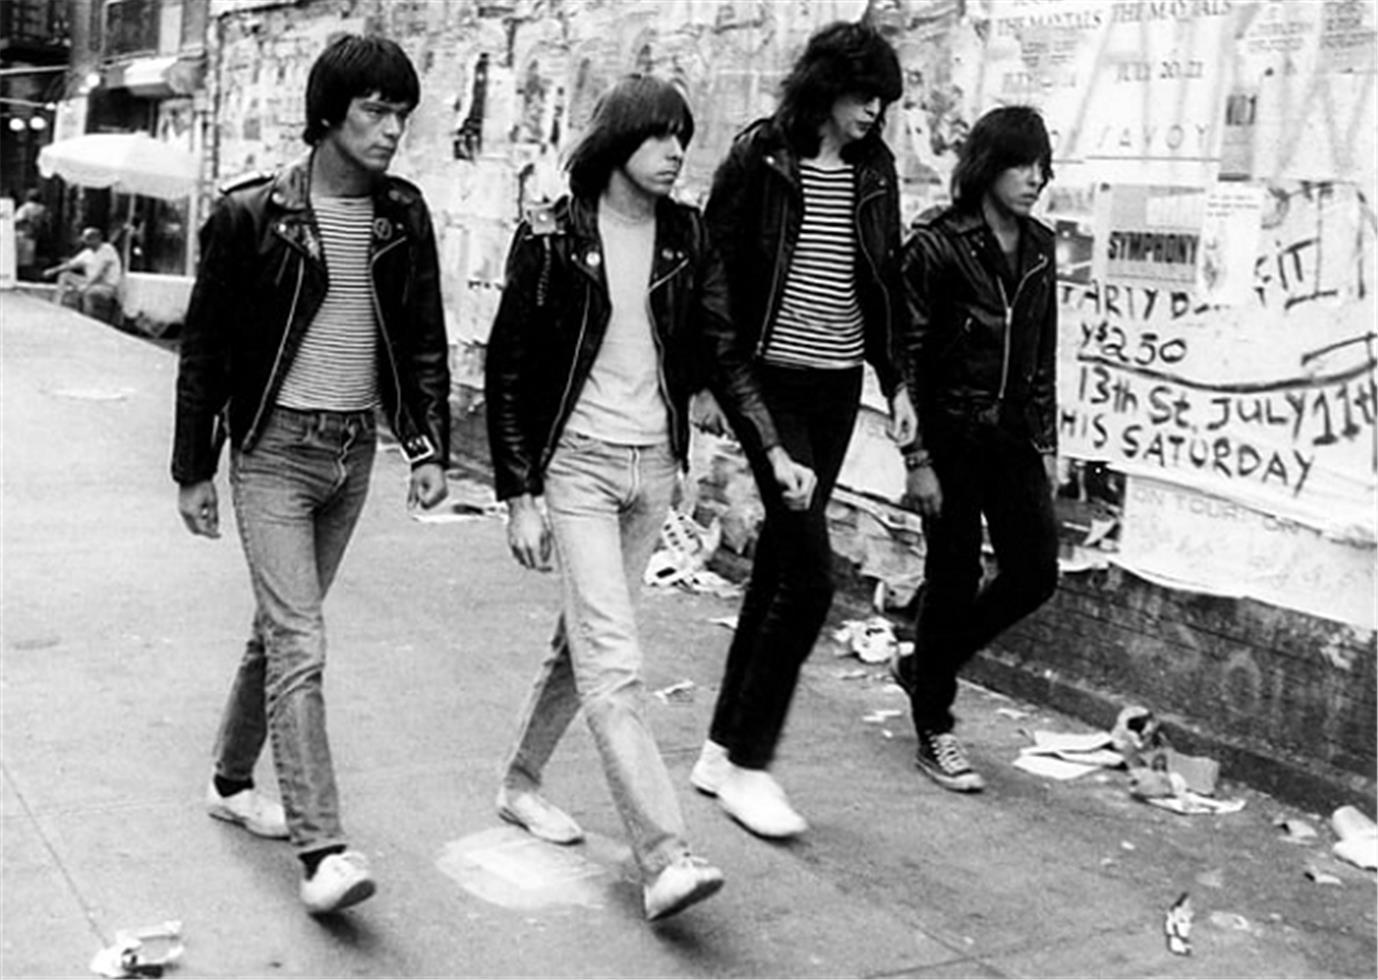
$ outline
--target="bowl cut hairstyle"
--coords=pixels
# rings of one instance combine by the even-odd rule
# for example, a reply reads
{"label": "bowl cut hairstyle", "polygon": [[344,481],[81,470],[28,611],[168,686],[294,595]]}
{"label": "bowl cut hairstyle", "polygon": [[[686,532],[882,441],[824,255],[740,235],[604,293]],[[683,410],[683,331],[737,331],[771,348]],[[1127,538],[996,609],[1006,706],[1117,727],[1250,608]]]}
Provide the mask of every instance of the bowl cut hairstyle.
{"label": "bowl cut hairstyle", "polygon": [[593,199],[602,193],[614,171],[625,164],[649,137],[677,136],[686,150],[695,132],[693,115],[683,94],[670,82],[649,75],[631,75],[622,79],[598,99],[586,131],[571,150],[566,162],[571,192],[577,197]]}
{"label": "bowl cut hairstyle", "polygon": [[[819,130],[828,119],[838,98],[848,95],[858,95],[865,99],[877,97],[882,101],[882,110],[871,132],[860,143],[879,139],[884,123],[884,108],[899,99],[903,91],[903,76],[897,55],[887,40],[871,24],[837,21],[816,31],[782,83],[776,117],[793,149],[805,158],[817,155],[820,144]],[[847,160],[854,144],[843,150]]]}
{"label": "bowl cut hairstyle", "polygon": [[306,93],[306,123],[303,133],[304,142],[316,146],[329,131],[343,121],[352,100],[378,93],[382,99],[415,107],[420,97],[419,79],[411,62],[396,42],[382,37],[345,34],[332,41],[313,64],[309,74]]}
{"label": "bowl cut hairstyle", "polygon": [[954,203],[959,208],[968,209],[979,208],[986,193],[1002,172],[1010,168],[1036,164],[1040,166],[1044,185],[1053,180],[1052,153],[1050,138],[1041,116],[1034,107],[1021,105],[995,108],[983,115],[971,129],[959,151],[959,158],[952,175],[951,190]]}

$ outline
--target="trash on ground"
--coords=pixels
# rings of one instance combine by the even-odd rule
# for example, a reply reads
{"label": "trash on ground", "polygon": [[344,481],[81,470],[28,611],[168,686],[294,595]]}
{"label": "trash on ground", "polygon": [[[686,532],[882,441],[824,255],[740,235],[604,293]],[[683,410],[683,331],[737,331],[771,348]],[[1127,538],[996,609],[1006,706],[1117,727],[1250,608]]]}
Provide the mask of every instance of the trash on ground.
{"label": "trash on ground", "polygon": [[833,631],[833,638],[840,646],[839,656],[855,655],[865,663],[884,663],[899,651],[899,644],[890,621],[882,616],[874,616],[864,620],[848,620]]}
{"label": "trash on ground", "polygon": [[741,595],[743,590],[741,586],[708,569],[700,569],[677,584],[689,591],[700,594],[712,595],[722,598],[734,598]]}
{"label": "trash on ground", "polygon": [[1017,709],[1006,707],[996,708],[996,714],[1005,717],[1015,720],[1021,720],[1030,716],[1031,713]]}
{"label": "trash on ground", "polygon": [[1185,787],[1181,782],[1174,783],[1170,773],[1163,770],[1137,766],[1129,769],[1130,794],[1136,798],[1147,799],[1172,796]]}
{"label": "trash on ground", "polygon": [[1059,757],[1031,753],[1027,749],[1012,763],[1015,767],[1035,775],[1061,780],[1070,780],[1097,770],[1099,766],[1065,761]]}
{"label": "trash on ground", "polygon": [[1306,822],[1295,818],[1281,817],[1274,821],[1274,826],[1280,828],[1284,835],[1282,839],[1290,843],[1306,843],[1315,839],[1318,835],[1316,829]]}
{"label": "trash on ground", "polygon": [[1168,950],[1175,955],[1187,956],[1191,955],[1190,933],[1192,924],[1193,914],[1189,893],[1184,892],[1169,908],[1165,914],[1164,931]]}
{"label": "trash on ground", "polygon": [[1215,793],[1219,776],[1219,763],[1207,757],[1193,756],[1178,752],[1169,746],[1163,749],[1166,760],[1166,767],[1169,772],[1181,776],[1188,790],[1201,795],[1211,796]]}
{"label": "trash on ground", "polygon": [[1217,928],[1246,932],[1251,930],[1251,926],[1247,918],[1237,913],[1217,910],[1210,914],[1210,923]]}
{"label": "trash on ground", "polygon": [[708,621],[712,625],[718,625],[733,631],[737,630],[738,622],[738,615],[730,615],[713,618]]}
{"label": "trash on ground", "polygon": [[170,920],[159,925],[135,931],[118,931],[112,944],[97,952],[90,963],[91,972],[111,978],[161,977],[167,967],[174,965],[185,951],[181,935],[182,925],[180,921]]}
{"label": "trash on ground", "polygon": [[644,574],[644,584],[663,587],[678,585],[691,591],[721,594],[719,590],[736,587],[720,576],[706,570],[706,565],[718,548],[722,537],[721,523],[716,519],[707,527],[700,525],[688,514],[673,508],[668,512],[660,532],[660,547],[652,556]]}
{"label": "trash on ground", "polygon": [[1186,790],[1176,796],[1145,798],[1146,803],[1183,815],[1214,814],[1229,814],[1241,811],[1247,803],[1244,799],[1235,799],[1219,800]]}
{"label": "trash on ground", "polygon": [[883,723],[887,721],[901,716],[903,712],[897,709],[879,709],[871,712],[863,717],[863,722],[870,723]]}
{"label": "trash on ground", "polygon": [[655,697],[666,703],[673,701],[678,702],[688,702],[693,701],[696,686],[692,680],[684,679],[653,692]]}
{"label": "trash on ground", "polygon": [[1314,864],[1308,864],[1304,870],[1304,873],[1306,877],[1317,884],[1324,885],[1342,886],[1343,882],[1339,877],[1321,869]]}
{"label": "trash on ground", "polygon": [[1331,822],[1333,831],[1341,838],[1333,847],[1333,852],[1337,857],[1366,870],[1378,870],[1378,825],[1354,806],[1347,805],[1339,808],[1332,814]]}
{"label": "trash on ground", "polygon": [[1112,745],[1125,759],[1126,764],[1132,766],[1140,764],[1139,759],[1142,754],[1158,749],[1163,743],[1159,722],[1149,709],[1139,706],[1128,706],[1121,711],[1111,732]]}
{"label": "trash on ground", "polygon": [[1063,733],[1038,730],[1030,733],[1035,745],[1023,749],[1013,765],[1022,770],[1051,778],[1066,780],[1076,778],[1104,767],[1117,767],[1123,764],[1123,758],[1109,747],[1111,740],[1110,735],[1104,732],[1084,733]]}
{"label": "trash on ground", "polygon": [[457,480],[447,480],[447,498],[435,507],[426,509],[416,506],[410,507],[410,515],[413,520],[424,523],[457,523],[489,519],[502,516],[505,512],[505,505],[497,501],[492,488],[477,481],[465,479]]}

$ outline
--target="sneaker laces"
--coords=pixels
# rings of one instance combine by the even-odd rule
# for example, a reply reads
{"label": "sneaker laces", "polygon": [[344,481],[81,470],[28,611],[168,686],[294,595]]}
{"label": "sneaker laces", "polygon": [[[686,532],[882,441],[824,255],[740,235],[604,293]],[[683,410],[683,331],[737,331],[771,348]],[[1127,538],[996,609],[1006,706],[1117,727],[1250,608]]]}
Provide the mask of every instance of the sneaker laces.
{"label": "sneaker laces", "polygon": [[964,773],[970,770],[970,766],[960,743],[952,733],[944,732],[930,736],[930,746],[933,754],[940,767],[947,773],[955,775]]}

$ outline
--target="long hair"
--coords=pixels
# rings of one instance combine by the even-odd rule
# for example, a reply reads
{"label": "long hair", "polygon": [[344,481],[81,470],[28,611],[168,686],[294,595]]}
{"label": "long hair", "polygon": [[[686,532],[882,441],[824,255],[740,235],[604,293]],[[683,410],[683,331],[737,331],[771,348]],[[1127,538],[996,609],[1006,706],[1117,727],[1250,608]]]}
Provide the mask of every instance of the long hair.
{"label": "long hair", "polygon": [[345,34],[332,41],[314,63],[309,73],[306,94],[306,122],[302,138],[312,146],[318,144],[328,131],[342,122],[353,99],[368,96],[377,91],[383,99],[414,107],[420,100],[420,84],[414,68],[397,42],[380,37]]}
{"label": "long hair", "polygon": [[1044,184],[1053,180],[1051,141],[1039,112],[1032,107],[1020,105],[995,108],[983,115],[971,129],[959,151],[959,159],[951,177],[951,188],[954,204],[961,209],[978,208],[988,190],[1003,171],[1012,167],[1039,164]]}
{"label": "long hair", "polygon": [[880,139],[884,118],[884,108],[898,99],[903,91],[902,72],[894,49],[874,27],[868,24],[838,21],[819,29],[810,38],[804,50],[780,86],[781,101],[775,115],[791,147],[804,158],[816,155],[820,144],[819,130],[830,115],[837,98],[851,94],[882,99],[882,111],[870,133],[860,143]]}
{"label": "long hair", "polygon": [[585,198],[598,197],[606,187],[613,171],[625,164],[648,137],[677,136],[686,149],[694,134],[694,119],[685,97],[673,83],[651,76],[634,74],[622,79],[599,98],[587,128],[570,152],[565,164],[572,194]]}

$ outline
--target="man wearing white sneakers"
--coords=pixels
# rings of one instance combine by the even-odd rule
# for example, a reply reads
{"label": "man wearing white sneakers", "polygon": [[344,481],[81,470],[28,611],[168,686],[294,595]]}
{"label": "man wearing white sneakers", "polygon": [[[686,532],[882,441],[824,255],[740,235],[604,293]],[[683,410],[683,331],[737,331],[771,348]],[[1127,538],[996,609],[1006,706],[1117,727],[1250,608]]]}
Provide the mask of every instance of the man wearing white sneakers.
{"label": "man wearing white sneakers", "polygon": [[[262,837],[290,839],[303,868],[300,898],[312,914],[333,913],[370,897],[377,888],[363,853],[349,847],[342,828],[322,690],[326,648],[322,606],[368,493],[380,407],[411,466],[411,500],[430,507],[444,497],[449,424],[447,351],[432,225],[420,191],[386,172],[420,92],[416,72],[396,42],[348,34],[332,43],[311,68],[305,100],[308,154],[274,174],[256,175],[227,187],[201,234],[201,262],[182,337],[172,475],[179,485],[178,511],[192,534],[220,536],[214,476],[223,440],[231,442],[229,483],[257,607],[251,633],[221,722],[207,804],[209,813]],[[255,763],[270,738],[283,805],[260,794],[253,781]]]}

